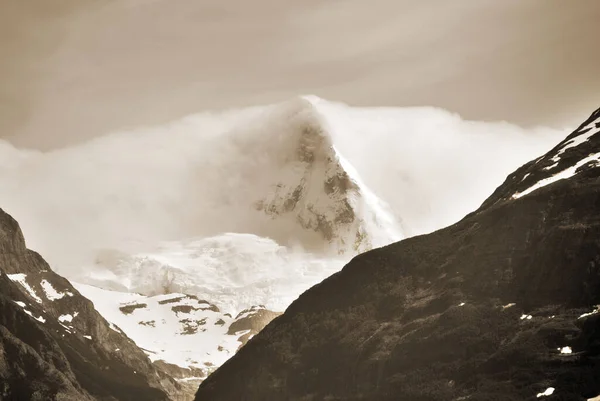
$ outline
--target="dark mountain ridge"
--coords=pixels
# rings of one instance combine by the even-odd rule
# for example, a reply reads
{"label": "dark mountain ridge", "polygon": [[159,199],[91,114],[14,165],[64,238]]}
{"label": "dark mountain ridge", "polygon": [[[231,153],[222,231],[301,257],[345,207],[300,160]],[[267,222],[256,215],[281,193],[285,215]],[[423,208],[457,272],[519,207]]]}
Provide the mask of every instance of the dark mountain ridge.
{"label": "dark mountain ridge", "polygon": [[80,295],[67,280],[54,273],[40,255],[26,248],[23,235],[16,221],[0,209],[0,400],[62,400],[160,400],[179,399],[180,386],[173,379],[153,366],[145,354],[115,326],[111,325],[99,315],[90,301]]}
{"label": "dark mountain ridge", "polygon": [[247,400],[369,400],[446,401],[531,400],[546,397],[551,400],[586,400],[600,395],[600,315],[596,306],[600,303],[600,165],[593,157],[600,153],[600,109],[552,151],[517,170],[478,209],[454,225],[430,234],[411,238],[357,256],[339,272],[310,289],[199,386],[196,401]]}

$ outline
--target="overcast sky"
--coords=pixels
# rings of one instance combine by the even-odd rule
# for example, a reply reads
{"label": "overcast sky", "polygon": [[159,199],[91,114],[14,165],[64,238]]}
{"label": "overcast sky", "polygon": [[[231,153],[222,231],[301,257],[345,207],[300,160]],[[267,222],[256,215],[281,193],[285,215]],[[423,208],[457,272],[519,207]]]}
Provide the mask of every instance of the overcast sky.
{"label": "overcast sky", "polygon": [[435,105],[461,114],[464,118],[489,121],[504,120],[523,125],[546,125],[558,127],[575,123],[600,105],[600,88],[598,39],[600,35],[600,0],[255,0],[251,1],[211,0],[0,0],[0,136],[18,145],[46,149],[77,142],[120,128],[161,123],[197,111],[275,102],[300,94],[315,94],[324,98],[364,106]]}

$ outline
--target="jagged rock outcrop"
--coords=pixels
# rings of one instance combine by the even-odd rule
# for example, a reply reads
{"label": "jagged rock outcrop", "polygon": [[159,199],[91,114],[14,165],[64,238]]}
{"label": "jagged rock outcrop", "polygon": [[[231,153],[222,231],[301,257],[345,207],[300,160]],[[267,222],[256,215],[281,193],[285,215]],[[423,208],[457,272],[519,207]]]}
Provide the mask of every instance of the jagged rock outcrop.
{"label": "jagged rock outcrop", "polygon": [[180,387],[171,377],[154,367],[143,352],[117,327],[110,324],[99,315],[89,300],[85,298],[65,279],[54,273],[40,255],[26,248],[23,235],[16,221],[0,209],[0,400],[159,400],[180,399]]}
{"label": "jagged rock outcrop", "polygon": [[548,154],[516,171],[479,209],[454,225],[427,235],[412,238],[356,256],[343,270],[310,289],[199,386],[195,401],[339,400],[476,401],[501,400],[588,400],[600,395],[600,284],[600,166],[590,158],[600,152],[600,133],[589,133],[598,129],[599,109],[564,142]]}

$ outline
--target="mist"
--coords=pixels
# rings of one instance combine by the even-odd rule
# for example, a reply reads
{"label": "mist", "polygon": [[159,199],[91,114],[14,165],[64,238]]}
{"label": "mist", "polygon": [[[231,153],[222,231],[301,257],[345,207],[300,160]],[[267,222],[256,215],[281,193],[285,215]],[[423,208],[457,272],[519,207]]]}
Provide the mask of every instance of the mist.
{"label": "mist", "polygon": [[[0,143],[0,205],[20,222],[29,247],[39,252],[61,273],[73,276],[90,264],[102,249],[117,249],[128,252],[144,252],[163,241],[208,237],[230,232],[276,237],[283,223],[261,217],[250,204],[273,184],[273,166],[280,166],[290,145],[285,140],[312,116],[303,111],[290,113],[290,100],[281,104],[198,114],[164,125],[117,132],[59,150],[43,152],[20,149],[5,142]],[[311,97],[325,131],[330,135],[336,148],[350,163],[367,186],[392,209],[407,236],[425,233],[453,223],[477,207],[515,168],[546,151],[566,135],[564,131],[546,128],[527,129],[503,122],[477,122],[465,120],[455,114],[437,108],[356,108]],[[300,232],[286,232],[292,237]]]}

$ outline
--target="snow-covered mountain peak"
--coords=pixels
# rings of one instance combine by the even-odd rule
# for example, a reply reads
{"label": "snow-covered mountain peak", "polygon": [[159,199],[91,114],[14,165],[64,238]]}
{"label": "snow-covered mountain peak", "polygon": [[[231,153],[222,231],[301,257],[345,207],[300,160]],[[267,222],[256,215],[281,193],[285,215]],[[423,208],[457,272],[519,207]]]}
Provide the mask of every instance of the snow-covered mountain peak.
{"label": "snow-covered mountain peak", "polygon": [[278,138],[285,144],[280,162],[273,172],[271,187],[262,198],[255,203],[257,209],[274,219],[285,218],[293,220],[304,229],[315,232],[324,241],[325,246],[340,254],[361,252],[402,238],[400,227],[388,206],[366,186],[348,160],[341,155],[334,145],[326,117],[319,111],[318,104],[324,100],[311,96],[305,96],[286,102],[281,106],[291,127],[286,136]]}

